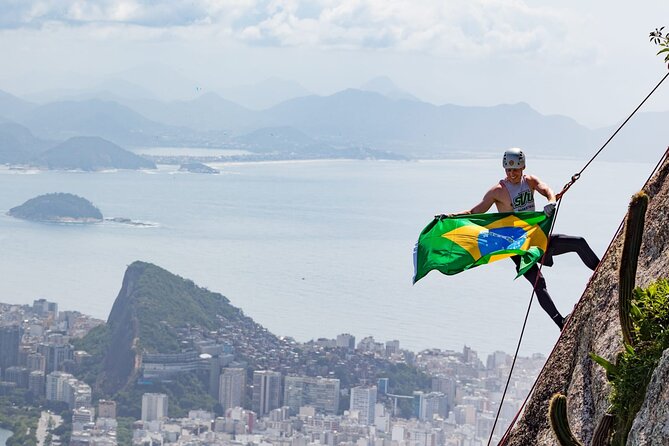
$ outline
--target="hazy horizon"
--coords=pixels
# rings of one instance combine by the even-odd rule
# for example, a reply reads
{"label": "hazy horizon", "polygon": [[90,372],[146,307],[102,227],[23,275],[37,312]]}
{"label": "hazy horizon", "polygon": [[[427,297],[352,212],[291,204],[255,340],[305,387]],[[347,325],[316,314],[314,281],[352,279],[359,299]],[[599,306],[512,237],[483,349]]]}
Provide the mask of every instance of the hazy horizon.
{"label": "hazy horizon", "polygon": [[[398,90],[428,103],[484,106],[525,102],[541,113],[566,115],[591,128],[611,125],[625,118],[667,70],[647,34],[663,24],[656,17],[669,17],[669,3],[656,0],[635,7],[609,3],[568,1],[556,6],[544,1],[537,2],[490,0],[462,1],[305,1],[153,2],[134,0],[92,2],[34,0],[0,6],[0,48],[11,62],[0,75],[0,89],[22,97],[91,90],[122,81],[138,97],[144,94],[163,100],[190,99],[211,91],[231,100],[236,93],[260,105],[303,94],[329,95],[347,88],[359,88],[374,78],[387,77]],[[669,89],[662,88],[642,111],[669,111]]]}

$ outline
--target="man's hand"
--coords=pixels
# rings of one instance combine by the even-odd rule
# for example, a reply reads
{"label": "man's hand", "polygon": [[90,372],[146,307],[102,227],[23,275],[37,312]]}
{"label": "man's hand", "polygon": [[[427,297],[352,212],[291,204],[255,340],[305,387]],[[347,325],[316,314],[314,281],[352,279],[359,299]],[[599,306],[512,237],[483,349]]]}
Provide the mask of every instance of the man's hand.
{"label": "man's hand", "polygon": [[435,219],[440,221],[444,219],[452,217],[455,214],[438,214],[434,216]]}
{"label": "man's hand", "polygon": [[550,202],[544,206],[544,213],[545,213],[547,217],[551,217],[554,213],[556,208],[556,203],[554,202]]}

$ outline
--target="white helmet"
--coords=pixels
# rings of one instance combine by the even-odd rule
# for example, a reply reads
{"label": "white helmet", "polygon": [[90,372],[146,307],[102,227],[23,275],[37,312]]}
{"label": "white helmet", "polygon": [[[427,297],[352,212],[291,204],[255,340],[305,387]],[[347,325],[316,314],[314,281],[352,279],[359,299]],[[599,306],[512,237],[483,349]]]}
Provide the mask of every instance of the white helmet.
{"label": "white helmet", "polygon": [[505,151],[503,157],[503,162],[502,162],[504,169],[520,169],[525,168],[525,156],[520,148],[510,148]]}

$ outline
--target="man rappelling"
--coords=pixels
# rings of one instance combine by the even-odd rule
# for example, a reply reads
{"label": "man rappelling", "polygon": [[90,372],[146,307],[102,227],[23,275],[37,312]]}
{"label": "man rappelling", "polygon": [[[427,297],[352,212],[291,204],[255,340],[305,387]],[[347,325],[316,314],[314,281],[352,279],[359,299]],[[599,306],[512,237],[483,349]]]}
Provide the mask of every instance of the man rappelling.
{"label": "man rappelling", "polygon": [[[524,174],[526,163],[526,158],[522,150],[518,148],[510,148],[503,153],[502,165],[505,170],[506,176],[486,192],[481,201],[470,209],[450,214],[443,214],[435,216],[438,220],[464,215],[486,213],[494,204],[499,213],[515,213],[535,211],[534,191],[547,198],[548,203],[542,208],[547,217],[551,217],[555,211],[556,203],[556,196],[551,188],[536,176]],[[559,234],[554,234],[549,238],[547,248],[540,262],[547,266],[552,266],[554,256],[570,252],[577,253],[585,265],[594,270],[599,263],[599,259],[590,247],[584,238]],[[535,262],[523,275],[534,287],[540,305],[561,330],[564,326],[566,319],[557,309],[547,290],[546,282]],[[514,254],[511,258],[516,265],[516,272],[521,269],[521,257]]]}

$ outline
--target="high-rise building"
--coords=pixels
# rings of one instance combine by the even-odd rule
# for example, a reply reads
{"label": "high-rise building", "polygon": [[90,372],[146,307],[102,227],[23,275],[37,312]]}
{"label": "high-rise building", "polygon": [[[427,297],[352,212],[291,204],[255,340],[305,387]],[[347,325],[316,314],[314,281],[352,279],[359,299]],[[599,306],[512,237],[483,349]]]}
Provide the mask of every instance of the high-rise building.
{"label": "high-rise building", "polygon": [[141,421],[155,421],[167,417],[168,411],[168,397],[166,394],[158,393],[146,393],[142,395],[142,400]]}
{"label": "high-rise building", "polygon": [[361,425],[374,425],[375,411],[375,407],[377,396],[377,390],[376,386],[362,386],[351,388],[350,393],[350,411],[357,411],[359,415],[358,419]]}
{"label": "high-rise building", "polygon": [[345,348],[351,350],[355,350],[355,336],[347,333],[337,335],[336,342],[336,346],[341,348]]}
{"label": "high-rise building", "polygon": [[65,401],[65,397],[64,395],[65,389],[65,385],[68,380],[73,378],[72,374],[57,371],[50,373],[46,376],[46,390],[45,394],[47,400]]}
{"label": "high-rise building", "polygon": [[420,419],[421,408],[423,404],[423,401],[425,393],[421,391],[414,391],[413,393],[412,408],[412,416],[416,417],[416,418]]}
{"label": "high-rise building", "polygon": [[21,340],[22,332],[20,325],[5,325],[0,327],[0,368],[4,370],[9,367],[18,365],[18,359],[19,345]]}
{"label": "high-rise building", "polygon": [[392,340],[390,341],[386,341],[385,348],[386,356],[391,356],[391,355],[400,353],[400,341],[398,340]]}
{"label": "high-rise building", "polygon": [[241,407],[243,403],[246,370],[242,368],[223,368],[220,376],[219,387],[219,402],[222,406],[224,411],[231,408],[237,407]]}
{"label": "high-rise building", "polygon": [[72,418],[72,423],[78,423],[82,424],[91,423],[94,421],[95,415],[94,409],[89,407],[82,407],[73,409]]}
{"label": "high-rise building", "polygon": [[46,359],[44,355],[39,353],[32,353],[27,356],[26,361],[26,365],[29,370],[34,371],[40,371],[44,373],[46,370]]}
{"label": "high-rise building", "polygon": [[286,376],[284,386],[284,405],[289,407],[292,415],[296,414],[300,407],[309,405],[315,407],[318,411],[329,414],[337,414],[339,406],[340,380],[336,379],[293,376]]}
{"label": "high-rise building", "polygon": [[64,397],[63,401],[67,402],[70,408],[71,409],[91,406],[92,398],[92,390],[89,385],[74,378],[72,378],[67,380],[64,386]]}
{"label": "high-rise building", "polygon": [[116,419],[116,402],[112,400],[98,400],[98,418],[107,418]]}
{"label": "high-rise building", "polygon": [[475,426],[477,418],[477,413],[475,407],[470,405],[458,405],[454,407],[453,412],[456,424],[459,425],[467,424]]}
{"label": "high-rise building", "polygon": [[446,418],[448,414],[447,396],[440,392],[431,392],[423,395],[420,408],[419,419],[423,421],[428,421],[433,420],[435,416],[439,416],[443,418]]}
{"label": "high-rise building", "polygon": [[253,389],[252,410],[260,417],[268,414],[272,410],[280,407],[281,383],[281,374],[278,372],[266,371],[254,371],[253,378]]}
{"label": "high-rise building", "polygon": [[45,358],[45,371],[47,374],[54,371],[62,371],[66,361],[72,361],[74,356],[74,350],[71,344],[61,343],[60,338],[55,341],[38,345],[38,353],[42,354]]}
{"label": "high-rise building", "polygon": [[442,376],[432,377],[432,386],[431,384],[432,391],[439,392],[443,393],[446,397],[447,401],[447,405],[446,412],[450,411],[455,404],[456,400],[457,380],[453,377]]}
{"label": "high-rise building", "polygon": [[45,374],[41,371],[35,370],[31,371],[29,375],[28,388],[34,395],[39,396],[44,396],[45,392]]}
{"label": "high-rise building", "polygon": [[58,307],[57,303],[51,302],[46,301],[46,300],[42,298],[40,299],[34,300],[33,305],[33,310],[37,315],[42,317],[44,316],[51,315],[55,319],[58,314]]}
{"label": "high-rise building", "polygon": [[388,393],[389,379],[390,378],[385,377],[383,378],[379,378],[377,381],[377,386],[378,392],[379,394],[384,395]]}
{"label": "high-rise building", "polygon": [[16,384],[20,388],[28,388],[29,378],[29,370],[24,367],[13,366],[7,368],[4,373],[5,377],[4,380],[8,382],[12,382]]}

